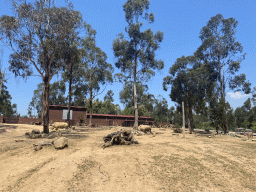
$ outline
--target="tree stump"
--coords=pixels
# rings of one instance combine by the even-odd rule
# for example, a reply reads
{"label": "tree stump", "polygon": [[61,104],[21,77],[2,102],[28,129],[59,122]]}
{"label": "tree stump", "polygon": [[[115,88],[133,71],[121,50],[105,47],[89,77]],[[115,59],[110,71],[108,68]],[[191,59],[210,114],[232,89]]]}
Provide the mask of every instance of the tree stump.
{"label": "tree stump", "polygon": [[103,137],[105,144],[103,144],[102,148],[105,149],[107,147],[114,145],[123,145],[138,144],[138,141],[134,138],[132,133],[130,132],[132,131],[126,131],[124,128],[123,130],[106,135],[108,136]]}

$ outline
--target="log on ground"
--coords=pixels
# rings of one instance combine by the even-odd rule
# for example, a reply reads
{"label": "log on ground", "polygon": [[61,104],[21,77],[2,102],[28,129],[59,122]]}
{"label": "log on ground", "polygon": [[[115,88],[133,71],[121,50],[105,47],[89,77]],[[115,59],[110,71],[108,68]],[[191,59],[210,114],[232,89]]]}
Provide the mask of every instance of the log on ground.
{"label": "log on ground", "polygon": [[103,137],[104,142],[105,142],[102,147],[103,149],[110,146],[115,145],[123,145],[138,144],[138,141],[134,138],[132,133],[131,132],[124,129],[120,130],[122,131],[114,132],[113,133],[106,135],[108,136]]}

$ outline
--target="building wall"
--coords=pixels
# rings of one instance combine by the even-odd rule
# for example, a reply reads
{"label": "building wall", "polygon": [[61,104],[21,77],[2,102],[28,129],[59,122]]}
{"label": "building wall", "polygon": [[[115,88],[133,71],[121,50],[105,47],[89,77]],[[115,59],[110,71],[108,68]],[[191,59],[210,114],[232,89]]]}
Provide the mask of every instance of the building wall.
{"label": "building wall", "polygon": [[[116,116],[112,115],[108,116],[103,115],[101,116],[97,114],[98,115],[94,115],[93,113],[92,118],[92,124],[96,126],[133,126],[134,122],[134,117],[128,117]],[[137,124],[144,124],[148,123],[151,125],[154,123],[153,118],[139,118],[139,123]],[[87,118],[86,121],[89,126],[90,118],[90,114],[87,114]]]}
{"label": "building wall", "polygon": [[40,118],[19,118],[19,120],[18,124],[28,124],[32,122],[36,122],[41,121],[43,120]]}
{"label": "building wall", "polygon": [[[64,119],[63,118],[63,112],[64,108],[66,110],[69,108],[65,106],[50,106],[49,113],[49,117],[50,122],[65,122],[68,120]],[[80,108],[71,106],[72,114],[73,112],[72,116],[71,125],[76,125],[76,123],[80,121],[80,114],[85,122],[86,112],[86,108]]]}
{"label": "building wall", "polygon": [[0,115],[0,123],[3,123],[3,117],[4,116]]}

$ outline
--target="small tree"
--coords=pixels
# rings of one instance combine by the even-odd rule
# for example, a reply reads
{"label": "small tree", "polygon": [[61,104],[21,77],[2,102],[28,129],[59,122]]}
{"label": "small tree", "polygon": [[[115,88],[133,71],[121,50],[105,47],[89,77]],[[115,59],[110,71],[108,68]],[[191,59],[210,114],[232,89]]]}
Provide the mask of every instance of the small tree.
{"label": "small tree", "polygon": [[106,62],[107,58],[107,57],[106,53],[102,51],[99,47],[96,46],[96,41],[95,39],[96,31],[91,29],[89,34],[85,39],[81,39],[81,46],[82,44],[81,53],[81,57],[82,61],[81,62],[80,69],[82,72],[82,77],[83,83],[85,83],[88,89],[90,100],[89,98],[90,114],[90,125],[92,125],[92,102],[94,98],[98,95],[102,93],[103,92],[99,93],[100,87],[100,85],[104,85],[107,82],[111,82],[112,84],[113,80],[112,75],[113,69],[112,65]]}
{"label": "small tree", "polygon": [[5,81],[4,79],[2,85],[2,90],[0,96],[0,115],[7,116],[12,116],[17,115],[17,104],[15,104],[11,105],[11,101],[12,97],[11,96],[7,90],[7,86],[6,88],[5,83],[7,83],[6,79]]}

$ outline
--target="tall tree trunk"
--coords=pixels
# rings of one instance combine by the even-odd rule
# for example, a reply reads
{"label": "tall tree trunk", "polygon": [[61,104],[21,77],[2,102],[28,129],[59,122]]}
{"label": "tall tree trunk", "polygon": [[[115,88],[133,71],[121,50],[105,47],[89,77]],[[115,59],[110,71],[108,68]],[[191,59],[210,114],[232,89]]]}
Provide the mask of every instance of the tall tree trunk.
{"label": "tall tree trunk", "polygon": [[91,128],[92,126],[92,88],[90,88],[90,124],[89,122]]}
{"label": "tall tree trunk", "polygon": [[225,81],[224,70],[225,64],[223,67],[223,79],[222,77],[223,81],[223,96],[224,104],[223,108],[224,120],[224,128],[223,129],[225,134],[226,132],[227,134],[228,130],[227,115],[226,114],[225,99]]}
{"label": "tall tree trunk", "polygon": [[190,103],[189,105],[189,117],[190,125],[189,130],[189,134],[192,134],[193,130],[193,118],[192,107]]}
{"label": "tall tree trunk", "polygon": [[71,63],[69,77],[69,102],[68,111],[67,118],[69,128],[70,126],[70,115],[71,101],[71,96],[72,92],[71,88],[72,82],[72,75],[73,63]]}
{"label": "tall tree trunk", "polygon": [[2,86],[3,82],[4,74],[3,75],[1,68],[0,71],[0,79],[1,77],[0,81],[1,79],[0,84],[0,96],[1,94]]}
{"label": "tall tree trunk", "polygon": [[135,113],[134,116],[135,114],[134,119],[134,129],[137,130],[138,130],[138,112],[137,103],[137,99],[136,84],[136,75],[137,59],[137,55],[135,59],[134,74],[134,109]]}
{"label": "tall tree trunk", "polygon": [[49,132],[49,77],[47,74],[44,79],[43,79],[45,87],[44,88],[44,93],[43,97],[44,95],[43,107],[44,111],[43,109],[43,132],[48,134]]}

